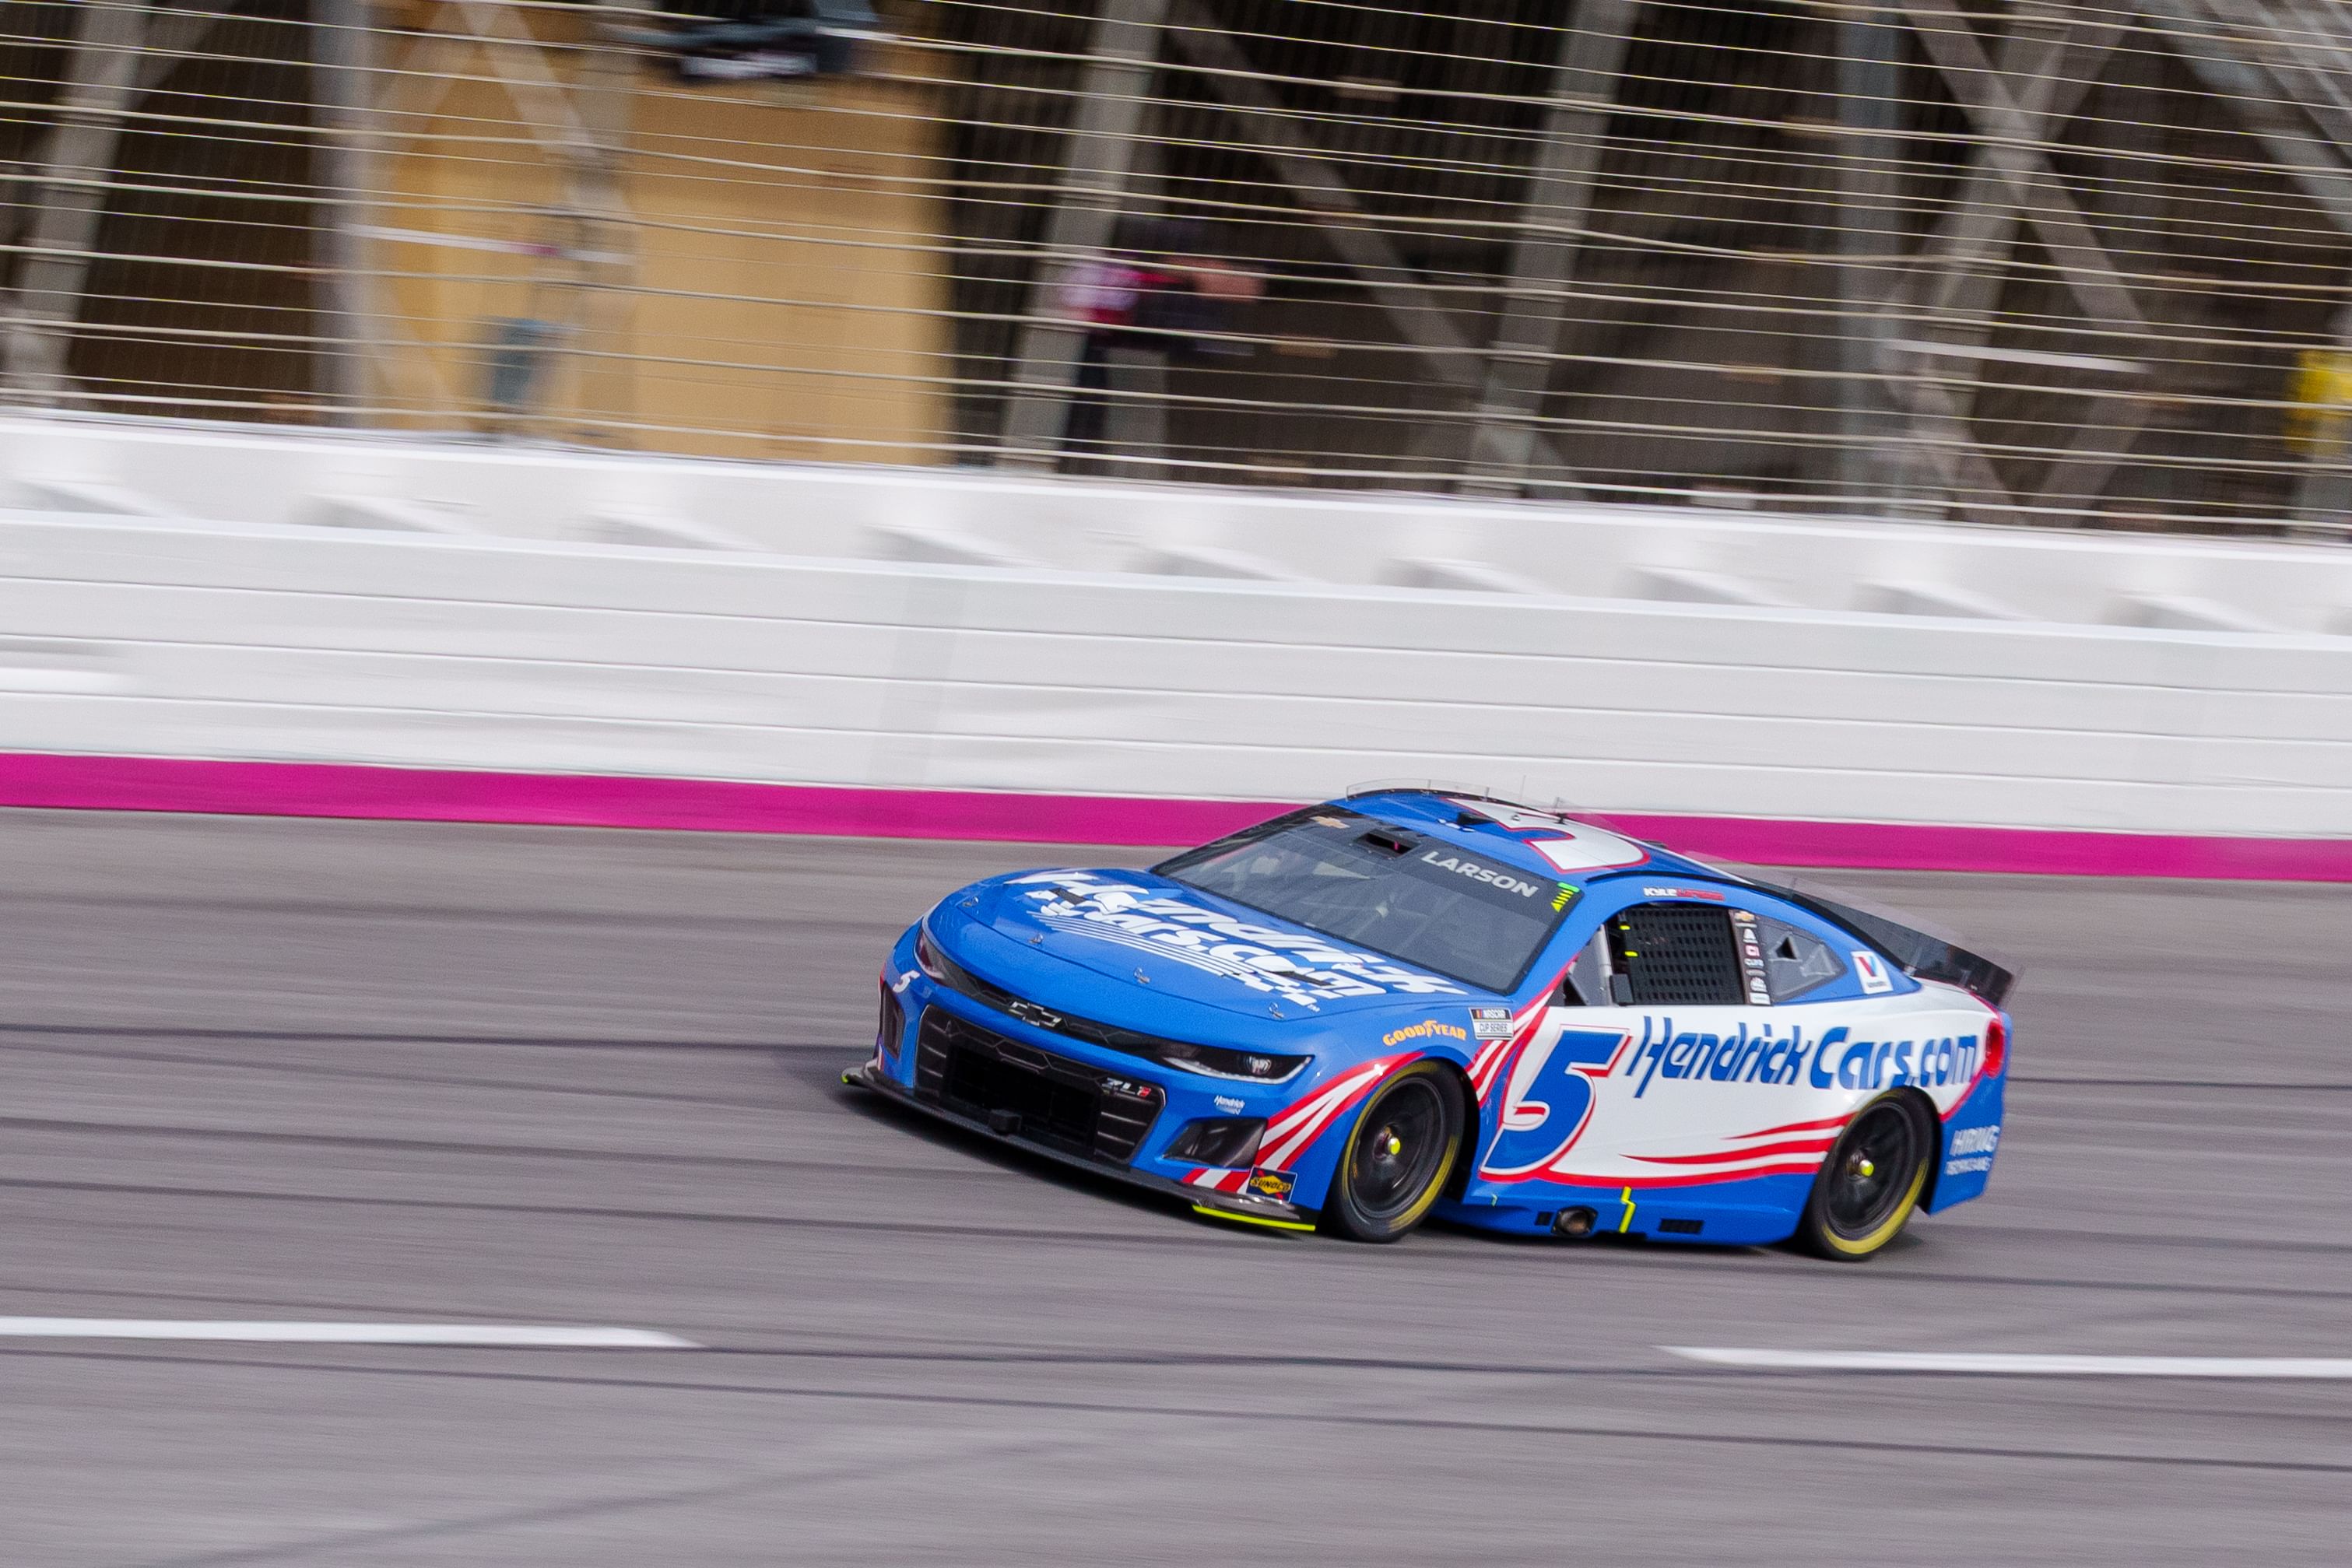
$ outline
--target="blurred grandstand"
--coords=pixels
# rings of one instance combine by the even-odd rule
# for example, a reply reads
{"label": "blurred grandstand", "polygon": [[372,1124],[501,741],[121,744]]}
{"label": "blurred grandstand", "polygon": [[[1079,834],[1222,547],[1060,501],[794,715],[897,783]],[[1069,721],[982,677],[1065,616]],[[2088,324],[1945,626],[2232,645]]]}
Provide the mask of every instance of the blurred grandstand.
{"label": "blurred grandstand", "polygon": [[2341,537],[2352,510],[2352,17],[2336,0],[2134,0],[2127,4],[1661,4],[1625,0],[740,0],[667,6],[521,0],[18,0],[1,17],[5,389],[14,404],[101,413],[338,424],[750,458],[1080,468],[1140,477]]}

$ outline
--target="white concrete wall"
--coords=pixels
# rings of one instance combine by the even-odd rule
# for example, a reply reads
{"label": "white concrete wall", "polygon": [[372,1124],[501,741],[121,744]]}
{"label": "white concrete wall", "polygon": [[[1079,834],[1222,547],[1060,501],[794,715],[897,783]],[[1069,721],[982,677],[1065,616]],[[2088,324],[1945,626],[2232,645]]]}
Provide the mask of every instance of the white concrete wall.
{"label": "white concrete wall", "polygon": [[2242,541],[1774,516],[1683,508],[1479,503],[1378,493],[1333,494],[1048,480],[972,472],[691,461],[191,423],[22,416],[0,420],[0,504],[362,529],[688,547],[824,558],[1041,566],[1067,570],[1354,585],[1428,586],[1664,602],[1742,602],[1922,617],[2352,633],[2352,550],[2340,542]]}
{"label": "white concrete wall", "polygon": [[1608,810],[2219,833],[2352,834],[2352,640],[2330,635],[2200,632],[1816,610],[879,561],[303,526],[0,512],[0,750],[324,760],[914,787],[1265,799],[1313,798],[1374,777],[1439,776]]}

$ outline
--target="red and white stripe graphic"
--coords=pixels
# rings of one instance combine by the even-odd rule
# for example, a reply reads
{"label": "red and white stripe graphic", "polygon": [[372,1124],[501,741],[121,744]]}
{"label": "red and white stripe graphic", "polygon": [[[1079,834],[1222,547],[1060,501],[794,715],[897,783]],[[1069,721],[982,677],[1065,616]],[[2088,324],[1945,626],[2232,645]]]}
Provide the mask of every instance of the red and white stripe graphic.
{"label": "red and white stripe graphic", "polygon": [[1843,1127],[1853,1115],[1850,1112],[1822,1119],[1778,1125],[1752,1132],[1732,1135],[1735,1141],[1780,1137],[1792,1134],[1833,1134]]}
{"label": "red and white stripe graphic", "polygon": [[1258,1166],[1286,1169],[1326,1127],[1369,1094],[1374,1086],[1393,1068],[1418,1058],[1419,1052],[1370,1061],[1348,1071],[1309,1097],[1292,1105],[1270,1120],[1258,1155]]}
{"label": "red and white stripe graphic", "polygon": [[1504,1061],[1515,1042],[1511,1038],[1486,1042],[1473,1057],[1469,1070],[1475,1095],[1482,1103],[1494,1080],[1499,1073]]}
{"label": "red and white stripe graphic", "polygon": [[1550,991],[1546,992],[1512,1017],[1512,1032],[1507,1040],[1486,1042],[1474,1057],[1469,1070],[1475,1096],[1482,1106],[1495,1085],[1500,1081],[1515,1053],[1531,1040],[1546,1017]]}
{"label": "red and white stripe graphic", "polygon": [[1665,1155],[1627,1155],[1628,1159],[1649,1165],[1728,1168],[1759,1162],[1782,1163],[1805,1155],[1812,1156],[1809,1166],[1816,1166],[1836,1141],[1831,1138],[1781,1142],[1717,1153]]}
{"label": "red and white stripe graphic", "polygon": [[1780,1175],[1814,1175],[1850,1116],[1850,1113],[1822,1119],[1782,1124],[1729,1136],[1728,1141],[1741,1146],[1707,1153],[1663,1155],[1626,1154],[1622,1158],[1638,1165],[1664,1167],[1654,1174],[1580,1173],[1556,1168],[1545,1174],[1551,1179],[1572,1183],[1645,1188],[1695,1186]]}
{"label": "red and white stripe graphic", "polygon": [[1225,1169],[1212,1167],[1196,1167],[1183,1178],[1185,1183],[1221,1192],[1234,1193],[1242,1190],[1251,1173],[1249,1168]]}
{"label": "red and white stripe graphic", "polygon": [[1546,1179],[1570,1185],[1611,1188],[1626,1187],[1640,1189],[1703,1186],[1774,1176],[1814,1176],[1822,1161],[1818,1155],[1810,1159],[1725,1169],[1664,1175],[1584,1172],[1555,1169],[1545,1172]]}

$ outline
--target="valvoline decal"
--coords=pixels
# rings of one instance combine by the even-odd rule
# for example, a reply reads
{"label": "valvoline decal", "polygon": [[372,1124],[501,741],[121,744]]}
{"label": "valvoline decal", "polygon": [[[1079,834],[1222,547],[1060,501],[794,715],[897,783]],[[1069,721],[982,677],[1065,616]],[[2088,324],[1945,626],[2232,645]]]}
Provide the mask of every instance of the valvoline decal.
{"label": "valvoline decal", "polygon": [[1641,1040],[1623,1064],[1622,1076],[1639,1080],[1634,1097],[1645,1096],[1654,1081],[1733,1082],[1803,1086],[1814,1089],[1876,1090],[1908,1085],[1929,1087],[1969,1082],[1982,1067],[1983,1051],[1978,1035],[1966,1034],[1922,1040],[1857,1040],[1848,1026],[1835,1026],[1811,1035],[1803,1027],[1741,1024],[1727,1033],[1677,1031],[1670,1016],[1643,1019]]}

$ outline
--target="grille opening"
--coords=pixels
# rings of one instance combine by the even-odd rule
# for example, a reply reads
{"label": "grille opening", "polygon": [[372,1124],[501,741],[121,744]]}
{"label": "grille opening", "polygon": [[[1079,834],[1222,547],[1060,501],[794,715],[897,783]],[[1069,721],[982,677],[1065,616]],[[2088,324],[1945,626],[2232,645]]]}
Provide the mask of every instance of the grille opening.
{"label": "grille opening", "polygon": [[1661,1221],[1657,1228],[1661,1233],[1695,1235],[1702,1232],[1705,1222],[1701,1219],[1688,1218],[1667,1218]]}
{"label": "grille opening", "polygon": [[1095,1152],[1121,1164],[1129,1163],[1156,1118],[1160,1106],[1157,1099],[1107,1092],[1097,1098],[1095,1139]]}
{"label": "grille opening", "polygon": [[895,1060],[902,1049],[905,1020],[903,1008],[898,998],[884,981],[880,988],[880,1005],[877,1046],[887,1057]]}
{"label": "grille opening", "polygon": [[936,1007],[925,1009],[919,1021],[915,1083],[917,1094],[1003,1131],[1076,1155],[1122,1166],[1130,1163],[1164,1104],[1164,1092],[1157,1086],[1104,1073],[1077,1061],[1019,1042]]}
{"label": "grille opening", "polygon": [[950,1049],[944,1097],[950,1103],[970,1108],[992,1120],[1001,1113],[1018,1117],[1017,1133],[1041,1142],[1067,1144],[1091,1153],[1097,1124],[1097,1094],[1001,1059],[989,1058],[969,1049]]}

